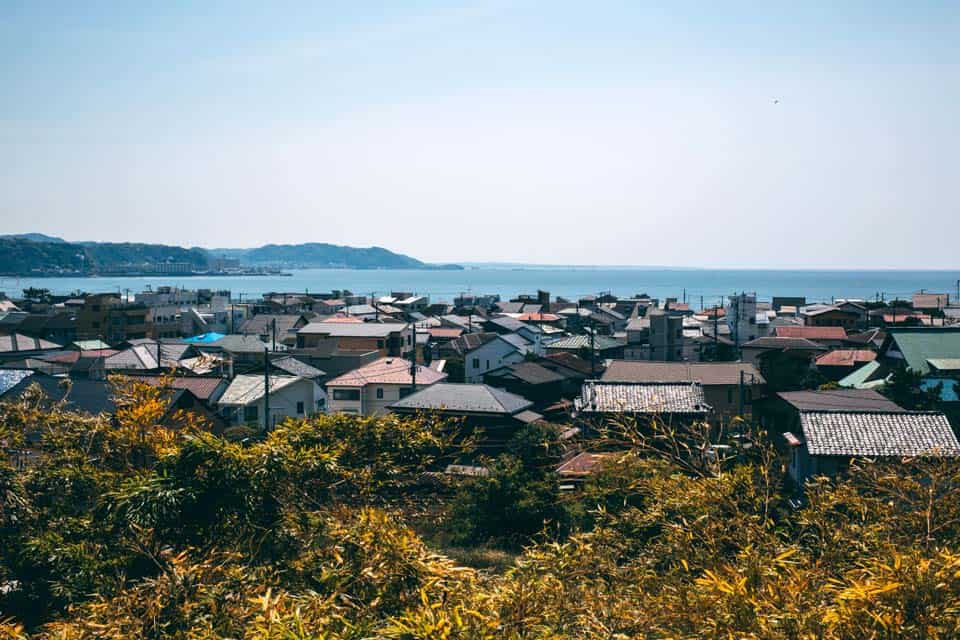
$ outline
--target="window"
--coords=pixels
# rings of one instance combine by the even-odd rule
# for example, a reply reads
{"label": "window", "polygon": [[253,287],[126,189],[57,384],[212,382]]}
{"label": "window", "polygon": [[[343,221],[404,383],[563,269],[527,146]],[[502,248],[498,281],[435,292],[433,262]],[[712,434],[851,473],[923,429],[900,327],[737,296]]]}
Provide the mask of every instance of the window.
{"label": "window", "polygon": [[296,404],[296,411],[298,415],[303,415],[304,413],[304,402],[300,401],[299,400]]}
{"label": "window", "polygon": [[259,415],[258,406],[254,405],[255,406],[248,406],[244,407],[244,422],[254,422],[259,419]]}
{"label": "window", "polygon": [[354,401],[360,401],[360,389],[333,389],[333,400]]}
{"label": "window", "polygon": [[379,399],[383,399],[384,397],[384,389],[382,388],[377,388],[376,391],[376,398]]}
{"label": "window", "polygon": [[472,368],[475,369],[479,369],[480,367],[480,363],[479,358],[473,358],[472,361]]}

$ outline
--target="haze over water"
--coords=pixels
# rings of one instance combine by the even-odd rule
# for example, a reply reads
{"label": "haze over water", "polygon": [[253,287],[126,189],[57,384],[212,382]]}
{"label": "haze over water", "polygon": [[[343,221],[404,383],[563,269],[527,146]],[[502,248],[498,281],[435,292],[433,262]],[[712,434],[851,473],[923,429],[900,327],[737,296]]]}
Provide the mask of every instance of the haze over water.
{"label": "haze over water", "polygon": [[873,299],[881,294],[888,300],[896,296],[903,298],[921,290],[956,294],[960,271],[787,270],[710,269],[512,266],[478,266],[459,271],[308,269],[288,270],[291,276],[234,277],[230,276],[176,276],[77,278],[0,278],[0,290],[14,297],[30,286],[47,288],[55,293],[137,291],[164,285],[188,288],[229,289],[235,297],[254,298],[271,291],[326,293],[334,289],[347,289],[355,293],[385,295],[392,291],[406,291],[429,295],[432,299],[450,301],[460,293],[499,294],[504,300],[521,293],[535,294],[538,289],[545,289],[555,296],[570,298],[607,291],[622,297],[645,293],[657,298],[674,297],[682,299],[685,289],[687,301],[698,307],[702,295],[706,306],[714,305],[721,298],[739,291],[756,292],[761,300],[775,296],[804,296],[810,301],[830,301],[832,297]]}

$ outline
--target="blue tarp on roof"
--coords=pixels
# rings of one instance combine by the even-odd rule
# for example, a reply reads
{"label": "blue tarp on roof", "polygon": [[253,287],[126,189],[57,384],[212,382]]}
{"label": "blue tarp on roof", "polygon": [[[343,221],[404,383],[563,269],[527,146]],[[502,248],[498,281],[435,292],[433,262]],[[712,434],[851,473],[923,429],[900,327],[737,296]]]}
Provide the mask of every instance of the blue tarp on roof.
{"label": "blue tarp on roof", "polygon": [[211,332],[183,339],[186,342],[196,344],[207,344],[219,341],[225,337],[225,335],[217,332]]}
{"label": "blue tarp on roof", "polygon": [[920,385],[923,390],[929,390],[934,388],[938,385],[942,385],[940,393],[940,400],[943,402],[960,402],[960,395],[958,395],[958,381],[951,379],[928,378],[921,381]]}

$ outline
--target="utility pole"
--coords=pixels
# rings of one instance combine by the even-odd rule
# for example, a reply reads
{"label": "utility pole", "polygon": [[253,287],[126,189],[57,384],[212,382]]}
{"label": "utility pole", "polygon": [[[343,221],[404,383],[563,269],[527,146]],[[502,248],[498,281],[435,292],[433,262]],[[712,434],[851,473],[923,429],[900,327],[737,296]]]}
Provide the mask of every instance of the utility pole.
{"label": "utility pole", "polygon": [[411,375],[411,394],[416,392],[416,381],[417,359],[417,354],[416,350],[417,344],[416,324],[415,321],[412,325],[412,330],[413,352],[412,354],[410,371]]}
{"label": "utility pole", "polygon": [[276,352],[276,319],[275,317],[271,319],[272,339],[272,351]]}
{"label": "utility pole", "polygon": [[744,392],[744,371],[741,369],[739,373],[738,403],[738,416],[743,416]]}
{"label": "utility pole", "polygon": [[370,298],[371,306],[373,306],[375,310],[375,321],[379,323],[379,308],[376,300],[375,299],[375,292],[370,292]]}
{"label": "utility pole", "polygon": [[265,346],[264,351],[264,433],[268,433],[270,430],[270,406],[269,401],[270,389],[269,366],[270,366],[268,349]]}

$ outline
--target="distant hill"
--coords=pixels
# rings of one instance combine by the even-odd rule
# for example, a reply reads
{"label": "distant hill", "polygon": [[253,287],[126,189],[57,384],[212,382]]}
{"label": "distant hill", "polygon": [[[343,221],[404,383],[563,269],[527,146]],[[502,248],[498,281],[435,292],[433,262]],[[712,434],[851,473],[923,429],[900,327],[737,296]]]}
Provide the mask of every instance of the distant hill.
{"label": "distant hill", "polygon": [[219,249],[187,248],[155,244],[125,243],[69,242],[41,234],[22,234],[14,236],[0,236],[0,273],[21,275],[36,274],[80,273],[97,274],[129,271],[169,262],[188,263],[194,271],[206,271],[212,258],[227,257],[236,258],[245,266],[272,265],[287,267],[315,267],[369,269],[462,269],[457,265],[432,265],[408,256],[395,253],[380,247],[358,248],[321,243],[310,243],[294,245],[270,245],[249,249]]}
{"label": "distant hill", "polygon": [[25,237],[0,237],[0,273],[20,275],[40,274],[53,275],[60,273],[107,273],[136,266],[150,265],[168,262],[186,262],[197,270],[206,270],[208,263],[208,256],[205,250],[159,245],[124,243],[99,243],[79,244],[62,241],[50,242],[33,240]]}
{"label": "distant hill", "polygon": [[275,245],[271,244],[250,250],[241,256],[241,260],[251,265],[268,264],[276,264],[292,266],[377,269],[423,269],[429,267],[426,263],[411,257],[395,253],[380,247],[358,248],[321,243],[307,243],[295,245]]}
{"label": "distant hill", "polygon": [[0,235],[0,239],[17,239],[43,243],[49,243],[66,244],[65,240],[61,238],[47,235],[40,233],[27,233],[23,234],[16,234]]}

